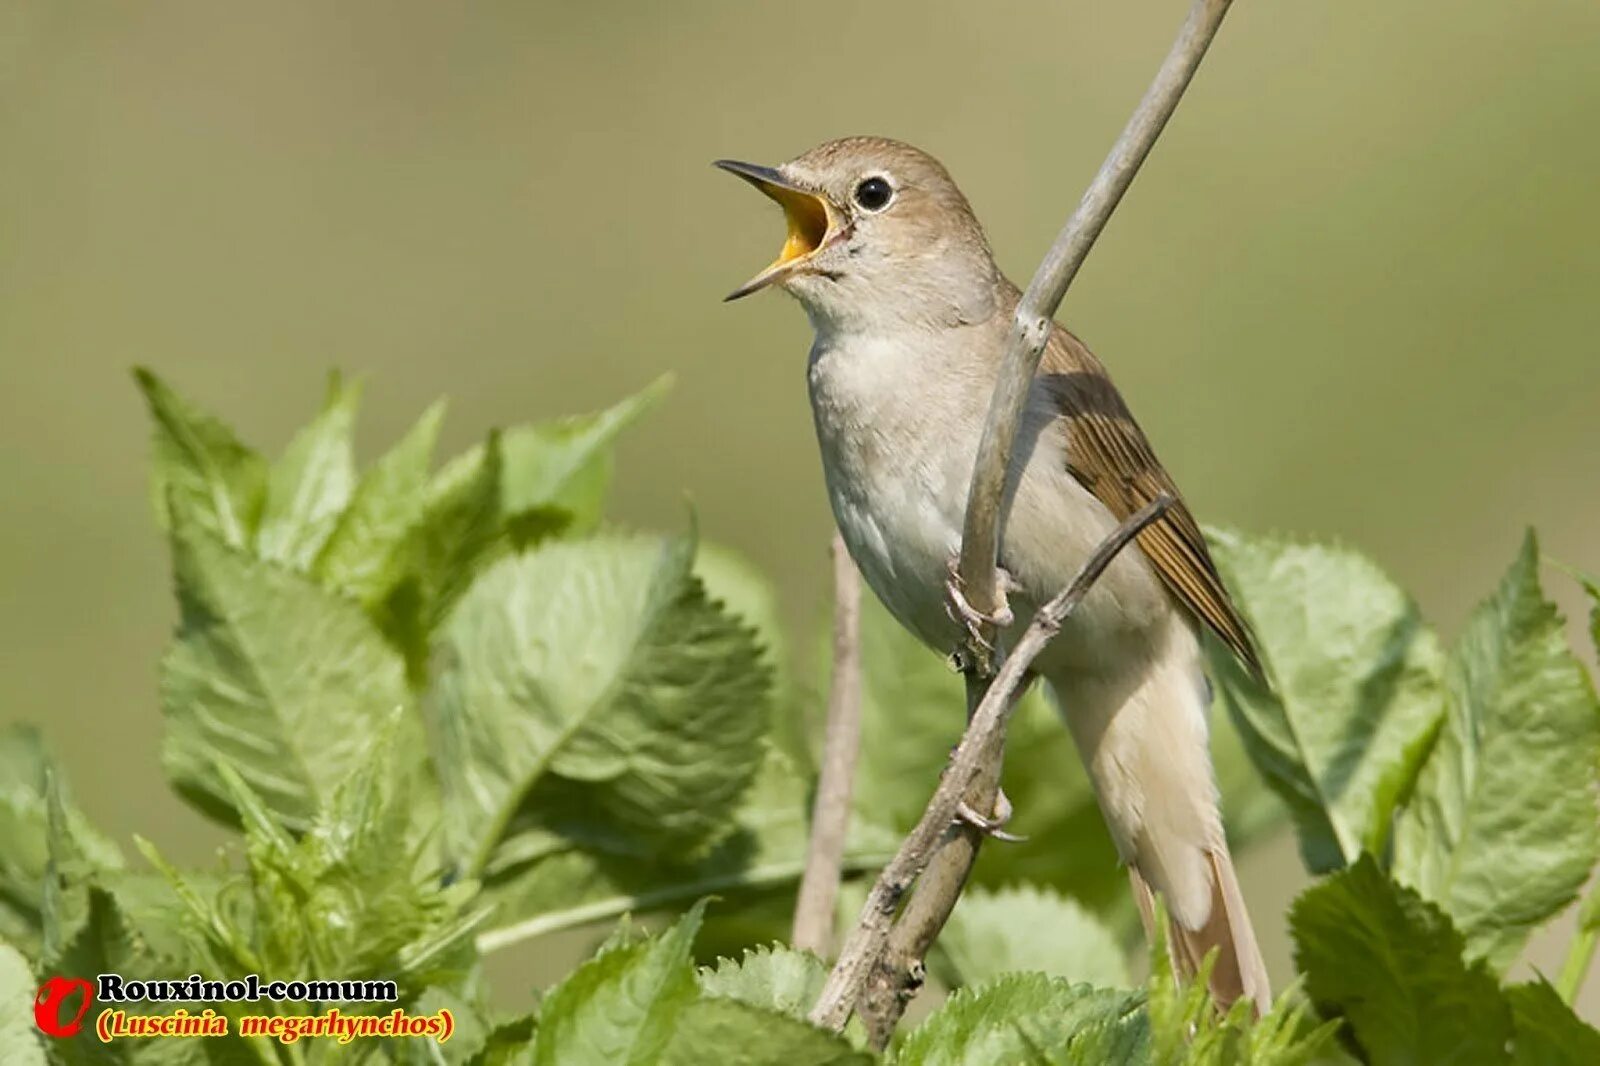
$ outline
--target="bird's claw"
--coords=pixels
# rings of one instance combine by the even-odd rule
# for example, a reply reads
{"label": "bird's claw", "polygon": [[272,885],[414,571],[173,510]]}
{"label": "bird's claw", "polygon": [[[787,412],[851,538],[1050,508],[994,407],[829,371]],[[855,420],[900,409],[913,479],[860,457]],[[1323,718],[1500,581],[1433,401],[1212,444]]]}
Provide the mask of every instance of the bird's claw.
{"label": "bird's claw", "polygon": [[997,793],[994,814],[987,816],[980,814],[964,801],[959,804],[957,810],[957,820],[966,823],[993,839],[1004,842],[1017,843],[1025,841],[1026,837],[1008,832],[1003,828],[1010,821],[1014,809],[1002,789]]}
{"label": "bird's claw", "polygon": [[1015,617],[1006,600],[1006,594],[1016,588],[1016,583],[1005,570],[997,568],[1000,580],[1000,603],[995,611],[986,613],[975,608],[965,596],[959,570],[959,558],[953,557],[948,561],[945,587],[947,595],[945,610],[951,620],[963,626],[971,641],[985,651],[994,651],[994,644],[983,637],[983,627],[988,626],[1004,630],[1015,622]]}

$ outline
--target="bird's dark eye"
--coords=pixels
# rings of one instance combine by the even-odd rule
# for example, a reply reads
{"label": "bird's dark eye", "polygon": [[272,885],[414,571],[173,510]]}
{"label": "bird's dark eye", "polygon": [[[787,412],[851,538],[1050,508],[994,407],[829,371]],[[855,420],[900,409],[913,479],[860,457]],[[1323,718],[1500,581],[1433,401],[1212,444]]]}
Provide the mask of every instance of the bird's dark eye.
{"label": "bird's dark eye", "polygon": [[893,197],[893,189],[887,180],[881,177],[873,176],[860,182],[854,192],[854,199],[861,208],[870,211],[879,211],[886,207]]}

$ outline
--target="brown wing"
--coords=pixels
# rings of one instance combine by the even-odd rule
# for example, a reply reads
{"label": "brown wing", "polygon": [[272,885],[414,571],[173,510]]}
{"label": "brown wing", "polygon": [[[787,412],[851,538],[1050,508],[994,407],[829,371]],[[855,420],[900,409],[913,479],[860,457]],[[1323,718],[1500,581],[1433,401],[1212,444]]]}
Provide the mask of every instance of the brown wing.
{"label": "brown wing", "polygon": [[1062,415],[1068,437],[1068,468],[1120,521],[1165,492],[1177,502],[1138,536],[1138,542],[1168,587],[1192,613],[1204,621],[1258,678],[1263,674],[1250,629],[1236,609],[1216,569],[1196,521],[1098,359],[1074,335],[1056,326],[1041,362],[1041,380],[1051,392]]}

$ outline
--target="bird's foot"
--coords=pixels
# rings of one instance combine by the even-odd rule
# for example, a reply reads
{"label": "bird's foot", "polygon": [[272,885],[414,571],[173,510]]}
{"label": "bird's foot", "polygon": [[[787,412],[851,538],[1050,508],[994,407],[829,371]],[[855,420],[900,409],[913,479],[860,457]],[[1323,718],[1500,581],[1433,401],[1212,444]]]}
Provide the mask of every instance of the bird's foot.
{"label": "bird's foot", "polygon": [[986,816],[977,812],[964,801],[957,807],[957,820],[972,826],[991,838],[1002,842],[1017,843],[1025,841],[1026,837],[1007,832],[1004,827],[1010,820],[1014,812],[1012,805],[1002,789],[996,793],[995,808],[993,814]]}
{"label": "bird's foot", "polygon": [[952,621],[962,625],[973,644],[986,651],[994,651],[993,643],[983,637],[983,628],[988,625],[1001,630],[1014,624],[1015,618],[1006,599],[1007,593],[1018,588],[1015,580],[1002,568],[997,568],[1000,587],[1000,603],[995,611],[986,613],[978,610],[966,598],[959,570],[959,558],[953,555],[948,562],[945,586],[947,595],[945,609]]}

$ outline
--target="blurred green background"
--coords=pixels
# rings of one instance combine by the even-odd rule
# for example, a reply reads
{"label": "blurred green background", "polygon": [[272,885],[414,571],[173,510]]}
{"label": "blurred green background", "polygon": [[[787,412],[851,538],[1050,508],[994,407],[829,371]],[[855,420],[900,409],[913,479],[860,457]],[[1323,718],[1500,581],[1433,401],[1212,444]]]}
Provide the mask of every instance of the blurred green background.
{"label": "blurred green background", "polygon": [[[917,142],[947,162],[987,225],[1001,263],[1024,282],[1138,98],[1182,15],[1183,1],[1146,2],[480,3],[94,4],[65,0],[8,0],[0,14],[0,718],[41,722],[90,816],[122,840],[137,829],[177,859],[199,861],[218,835],[168,793],[159,769],[155,665],[173,620],[166,555],[145,500],[146,417],[125,369],[145,362],[263,447],[276,448],[317,403],[330,365],[370,376],[361,438],[370,456],[441,392],[453,398],[444,450],[467,444],[489,425],[599,407],[671,369],[675,393],[623,442],[615,514],[630,524],[681,528],[692,502],[704,535],[743,551],[776,578],[794,624],[809,627],[826,605],[828,517],[804,393],[805,319],[776,294],[724,308],[718,298],[772,257],[782,231],[774,209],[707,163],[720,155],[774,163],[829,137],[870,131]],[[1208,520],[1331,535],[1364,547],[1413,591],[1448,636],[1509,561],[1525,523],[1537,524],[1552,555],[1600,571],[1596,472],[1600,441],[1600,5],[1591,0],[1239,1],[1193,91],[1075,287],[1062,316],[1105,358],[1197,510]],[[1273,926],[1300,876],[1287,843],[1252,861],[1258,917]],[[1548,582],[1576,612],[1563,577]]]}

